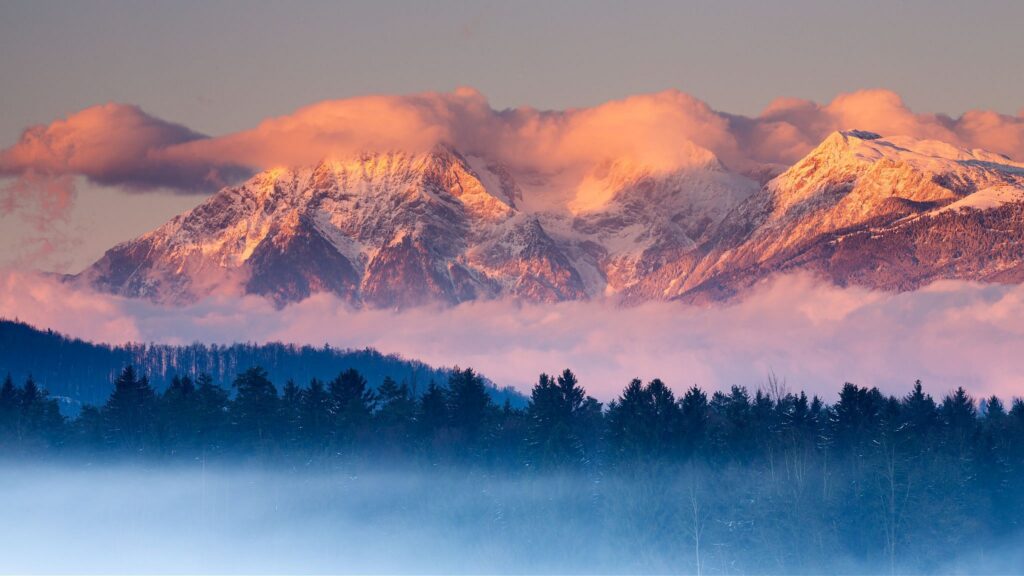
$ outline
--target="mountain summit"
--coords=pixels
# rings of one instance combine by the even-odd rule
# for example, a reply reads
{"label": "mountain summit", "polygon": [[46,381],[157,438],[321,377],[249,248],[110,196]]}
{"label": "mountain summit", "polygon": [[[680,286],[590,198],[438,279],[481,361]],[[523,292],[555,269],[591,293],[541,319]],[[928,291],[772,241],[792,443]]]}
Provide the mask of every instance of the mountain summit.
{"label": "mountain summit", "polygon": [[804,158],[762,186],[749,177],[734,173],[703,148],[692,151],[693,163],[668,172],[614,158],[580,174],[528,174],[442,145],[424,153],[367,153],[307,167],[268,170],[237,186],[225,188],[192,210],[145,235],[115,247],[76,278],[104,291],[176,305],[214,294],[257,294],[283,305],[325,291],[359,306],[401,307],[503,297],[542,302],[586,299],[610,295],[630,301],[657,299],[719,300],[729,298],[773,272],[806,269],[839,283],[903,291],[943,278],[1015,282],[1024,280],[1024,166],[999,155],[938,142],[852,131],[833,133]]}

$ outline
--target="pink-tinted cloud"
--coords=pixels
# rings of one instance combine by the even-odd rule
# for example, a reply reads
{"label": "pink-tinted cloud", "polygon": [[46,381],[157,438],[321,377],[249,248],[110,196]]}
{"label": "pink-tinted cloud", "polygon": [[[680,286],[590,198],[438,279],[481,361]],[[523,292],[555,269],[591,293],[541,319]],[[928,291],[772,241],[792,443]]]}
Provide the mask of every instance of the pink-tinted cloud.
{"label": "pink-tinted cloud", "polygon": [[374,96],[322,102],[281,117],[266,120],[254,129],[218,138],[200,140],[170,147],[163,157],[186,162],[209,161],[249,165],[255,168],[312,164],[326,157],[344,156],[366,150],[393,150],[422,151],[438,144],[450,144],[465,153],[483,155],[514,167],[535,171],[553,171],[590,166],[611,159],[627,159],[657,167],[671,168],[690,163],[696,150],[707,149],[733,159],[737,154],[737,145],[729,133],[727,120],[696,99],[678,91],[636,96],[587,109],[547,112],[527,108],[499,111],[492,109],[483,95],[465,87],[450,93],[430,93],[408,96]]}
{"label": "pink-tinted cloud", "polygon": [[449,94],[430,93],[410,96],[371,96],[322,102],[302,108],[289,115],[265,120],[255,128],[218,138],[195,141],[165,149],[162,157],[187,164],[209,161],[243,164],[258,168],[312,164],[327,157],[357,153],[364,150],[398,149],[417,151],[428,149],[439,142],[452,140],[461,115],[470,114],[485,120],[490,110],[481,96],[474,91],[462,90]]}
{"label": "pink-tinted cloud", "polygon": [[743,136],[741,140],[747,156],[760,161],[791,164],[807,153],[830,133],[837,130],[858,129],[872,131],[888,136],[904,135],[922,139],[936,139],[967,148],[981,148],[1006,155],[1018,160],[1024,159],[1024,117],[1003,115],[987,111],[970,111],[958,118],[938,114],[916,113],[909,109],[897,94],[884,90],[865,90],[838,96],[826,106],[805,100],[782,98],[774,101],[756,118],[735,118],[734,123]]}
{"label": "pink-tinted cloud", "polygon": [[106,104],[88,108],[45,126],[39,125],[26,129],[16,144],[0,152],[0,174],[11,176],[83,176],[99,184],[121,186],[138,190],[162,188],[192,191],[203,191],[223,185],[225,176],[233,178],[238,175],[237,169],[220,163],[214,165],[207,162],[169,162],[161,157],[164,150],[173,145],[200,140],[206,137],[181,126],[150,116],[134,105]]}
{"label": "pink-tinted cloud", "polygon": [[138,330],[135,318],[124,310],[122,301],[103,297],[88,291],[79,291],[48,276],[11,270],[0,271],[0,317],[15,318],[41,326],[54,326],[69,334],[79,334],[86,338],[102,342],[124,342],[145,340],[144,335]]}
{"label": "pink-tinted cloud", "polygon": [[89,108],[47,125],[28,127],[16,144],[0,152],[0,177],[11,177],[0,184],[0,217],[14,214],[33,231],[20,239],[19,259],[37,265],[44,263],[53,268],[62,269],[67,266],[66,247],[75,240],[68,226],[72,207],[77,195],[76,180],[83,178],[102,185],[119,186],[131,191],[164,190],[193,193],[211,191],[248,173],[247,169],[219,162],[215,164],[200,160],[190,162],[170,161],[161,156],[168,147],[187,142],[194,142],[205,137],[184,127],[148,115],[135,106],[108,104]]}
{"label": "pink-tinted cloud", "polygon": [[918,377],[937,395],[962,384],[978,396],[995,393],[1008,398],[1024,393],[1024,287],[941,282],[913,293],[894,294],[825,285],[805,275],[780,277],[757,288],[744,300],[724,307],[704,308],[661,302],[625,309],[602,301],[536,305],[499,301],[469,303],[451,308],[423,308],[404,311],[353,310],[331,295],[319,295],[280,310],[258,297],[209,299],[185,308],[167,308],[144,302],[97,294],[24,273],[8,273],[0,278],[0,314],[98,341],[220,342],[247,341],[281,341],[345,347],[369,346],[436,364],[475,366],[497,382],[528,390],[539,372],[573,368],[590,391],[605,400],[613,398],[632,377],[662,377],[679,392],[694,383],[711,390],[739,384],[757,388],[772,370],[790,385],[832,398],[844,381],[877,386],[890,393],[903,394]]}
{"label": "pink-tinted cloud", "polygon": [[450,93],[427,93],[403,96],[381,95],[320,102],[237,133],[208,138],[179,125],[152,117],[133,106],[110,104],[87,109],[48,125],[29,128],[15,145],[0,152],[0,175],[80,175],[100,183],[140,189],[168,188],[188,192],[205,191],[258,169],[312,164],[326,158],[378,150],[421,151],[438,144],[449,144],[465,153],[486,156],[519,171],[582,174],[610,160],[623,160],[657,169],[675,169],[708,162],[716,157],[732,169],[747,171],[766,164],[787,166],[802,157],[832,131],[855,128],[896,135],[942,140],[969,148],[983,148],[1024,160],[1024,118],[974,110],[958,118],[911,111],[895,92],[868,90],[839,95],[827,105],[791,98],[777,99],[755,118],[722,113],[689,95],[675,90],[629,97],[588,108],[544,112],[528,107],[495,111],[481,93],[467,87]]}

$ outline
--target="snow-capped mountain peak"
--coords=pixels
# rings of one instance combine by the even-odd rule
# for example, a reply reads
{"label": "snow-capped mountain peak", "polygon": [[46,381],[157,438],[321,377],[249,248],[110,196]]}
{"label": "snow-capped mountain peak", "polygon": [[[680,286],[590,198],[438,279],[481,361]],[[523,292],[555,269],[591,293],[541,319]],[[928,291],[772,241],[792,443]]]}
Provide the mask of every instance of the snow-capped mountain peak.
{"label": "snow-capped mountain peak", "polygon": [[[809,154],[760,187],[754,178],[732,172],[708,151],[697,148],[679,151],[683,161],[646,163],[627,157],[611,159],[578,173],[545,174],[519,171],[487,158],[442,146],[423,152],[369,152],[325,160],[313,166],[269,169],[236,186],[225,188],[195,208],[136,240],[116,246],[78,278],[104,290],[171,303],[189,302],[215,293],[260,294],[285,304],[319,292],[332,292],[357,305],[393,307],[509,296],[537,301],[591,298],[611,294],[633,301],[657,298],[723,298],[777,269],[808,268],[840,281],[901,290],[941,277],[1011,280],[1024,275],[1020,214],[1024,192],[1024,165],[982,150],[967,150],[944,142],[850,130],[831,134]],[[954,242],[960,247],[930,261],[929,251]],[[972,253],[961,248],[981,238],[993,244]]]}

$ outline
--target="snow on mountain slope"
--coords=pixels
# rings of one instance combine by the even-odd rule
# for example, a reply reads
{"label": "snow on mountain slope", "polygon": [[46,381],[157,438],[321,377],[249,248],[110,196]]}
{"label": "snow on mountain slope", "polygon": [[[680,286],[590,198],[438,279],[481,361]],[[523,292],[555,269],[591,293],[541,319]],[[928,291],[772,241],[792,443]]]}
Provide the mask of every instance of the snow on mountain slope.
{"label": "snow on mountain slope", "polygon": [[664,245],[692,250],[708,228],[757,187],[750,180],[726,172],[708,152],[699,168],[659,175],[639,166],[606,166],[575,185],[564,197],[590,198],[598,186],[601,202],[584,211],[570,202],[534,197],[555,184],[564,185],[572,178],[527,174],[525,187],[503,166],[443,146],[425,154],[383,153],[326,161],[309,168],[267,170],[239,186],[226,188],[196,208],[148,234],[113,248],[78,278],[102,290],[174,304],[194,301],[210,294],[259,294],[283,304],[320,292],[332,292],[359,306],[403,307],[432,302],[454,302],[507,295],[534,301],[585,299],[607,291],[609,285],[636,282],[639,272],[621,263],[640,261],[645,253]]}
{"label": "snow on mountain slope", "polygon": [[939,209],[936,213],[957,210],[976,210],[983,211],[995,209],[1007,204],[1019,203],[1024,201],[1024,189],[1007,185],[999,185],[987,188],[978,191]]}
{"label": "snow on mountain slope", "polygon": [[574,214],[572,229],[582,238],[599,246],[599,265],[607,282],[605,292],[609,294],[623,291],[643,280],[646,275],[684,254],[694,251],[707,240],[717,224],[735,207],[757,190],[756,182],[729,172],[712,157],[704,166],[664,174],[622,163],[614,163],[600,169],[599,177],[587,177],[581,187],[592,197],[603,198],[599,203],[592,200],[585,210],[581,203],[569,204]]}
{"label": "snow on mountain slope", "polygon": [[[959,263],[949,262],[950,253],[933,262],[920,242],[937,242],[947,245],[966,242],[965,234],[980,234],[972,228],[981,216],[958,208],[971,207],[986,209],[1018,204],[1024,187],[1024,165],[982,150],[964,150],[945,143],[901,137],[886,138],[862,131],[835,132],[805,158],[771,181],[726,218],[702,256],[676,288],[672,297],[695,291],[705,297],[722,298],[775,271],[797,268],[814,270],[839,283],[856,283],[878,288],[909,289],[939,278],[985,279],[1014,264],[1018,250],[977,249],[955,257]],[[1001,214],[1011,221],[986,233],[992,237],[1007,234],[999,243],[1009,242],[1021,232],[1016,209],[1010,208]],[[885,252],[907,254],[907,260],[890,259]],[[867,244],[861,245],[850,239],[867,237]],[[918,230],[908,237],[908,230]]]}
{"label": "snow on mountain slope", "polygon": [[688,161],[667,170],[616,158],[582,170],[547,174],[520,171],[443,146],[421,155],[398,152],[355,155],[304,168],[267,170],[238,186],[226,188],[196,208],[148,234],[114,248],[77,278],[102,290],[169,303],[191,302],[211,294],[259,294],[284,304],[321,292],[334,293],[357,306],[402,307],[508,296],[542,303],[613,295],[626,302],[680,298],[698,301],[728,299],[771,273],[797,269],[812,271],[838,283],[897,290],[912,289],[940,278],[1017,282],[1024,278],[1024,165],[982,150],[967,150],[939,142],[853,131],[833,133],[803,159],[760,186],[756,178],[732,172],[707,150],[694,146],[683,151]]}

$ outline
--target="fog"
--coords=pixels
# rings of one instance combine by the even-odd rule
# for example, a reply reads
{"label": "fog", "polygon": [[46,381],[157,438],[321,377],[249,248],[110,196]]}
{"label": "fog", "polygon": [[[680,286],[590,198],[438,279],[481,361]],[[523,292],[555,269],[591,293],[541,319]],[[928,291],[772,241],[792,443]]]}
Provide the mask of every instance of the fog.
{"label": "fog", "polygon": [[902,396],[918,378],[936,395],[963,385],[978,397],[996,394],[1008,399],[1020,395],[1024,360],[1024,287],[942,281],[912,293],[896,294],[830,285],[801,274],[779,277],[757,287],[741,301],[714,307],[696,307],[671,302],[622,307],[608,301],[526,304],[503,301],[474,302],[446,308],[428,307],[409,310],[355,310],[331,295],[321,294],[279,310],[261,298],[213,298],[180,309],[80,290],[43,277],[17,272],[0,273],[0,316],[21,319],[37,326],[98,342],[220,343],[281,341],[290,343],[362,348],[368,346],[440,366],[472,366],[497,383],[528,391],[539,373],[573,368],[590,394],[604,401],[615,398],[632,377],[663,379],[679,393],[695,383],[708,391],[740,384],[755,389],[774,371],[792,389],[802,389],[830,400],[845,380]]}
{"label": "fog", "polygon": [[[140,464],[32,464],[7,462],[0,470],[0,539],[4,544],[2,573],[695,573],[694,501],[702,532],[701,569],[703,573],[775,573],[798,566],[811,571],[845,573],[887,572],[888,565],[858,561],[835,549],[822,550],[813,544],[812,524],[805,530],[789,528],[787,519],[734,516],[721,511],[723,499],[743,500],[744,471],[698,480],[685,470],[602,478],[581,473],[528,475],[496,472],[354,466],[349,469],[291,469],[242,465],[203,466],[200,462],[152,467]],[[1019,537],[996,541],[963,532],[961,548],[935,547],[938,564],[923,557],[900,558],[898,572],[1019,573],[1024,564]],[[924,532],[907,538],[917,550],[935,534]],[[881,524],[869,522],[862,527],[868,536],[881,531]]]}
{"label": "fog", "polygon": [[365,473],[350,470],[262,470],[247,466],[210,468],[197,464],[160,468],[122,464],[59,466],[15,464],[0,469],[0,509],[5,510],[0,532],[5,549],[0,570],[5,573],[315,573],[599,572],[656,567],[658,562],[621,549],[622,543],[582,511],[590,500],[601,497],[593,481],[578,477],[532,480],[505,478],[492,473],[420,472],[399,469]]}

